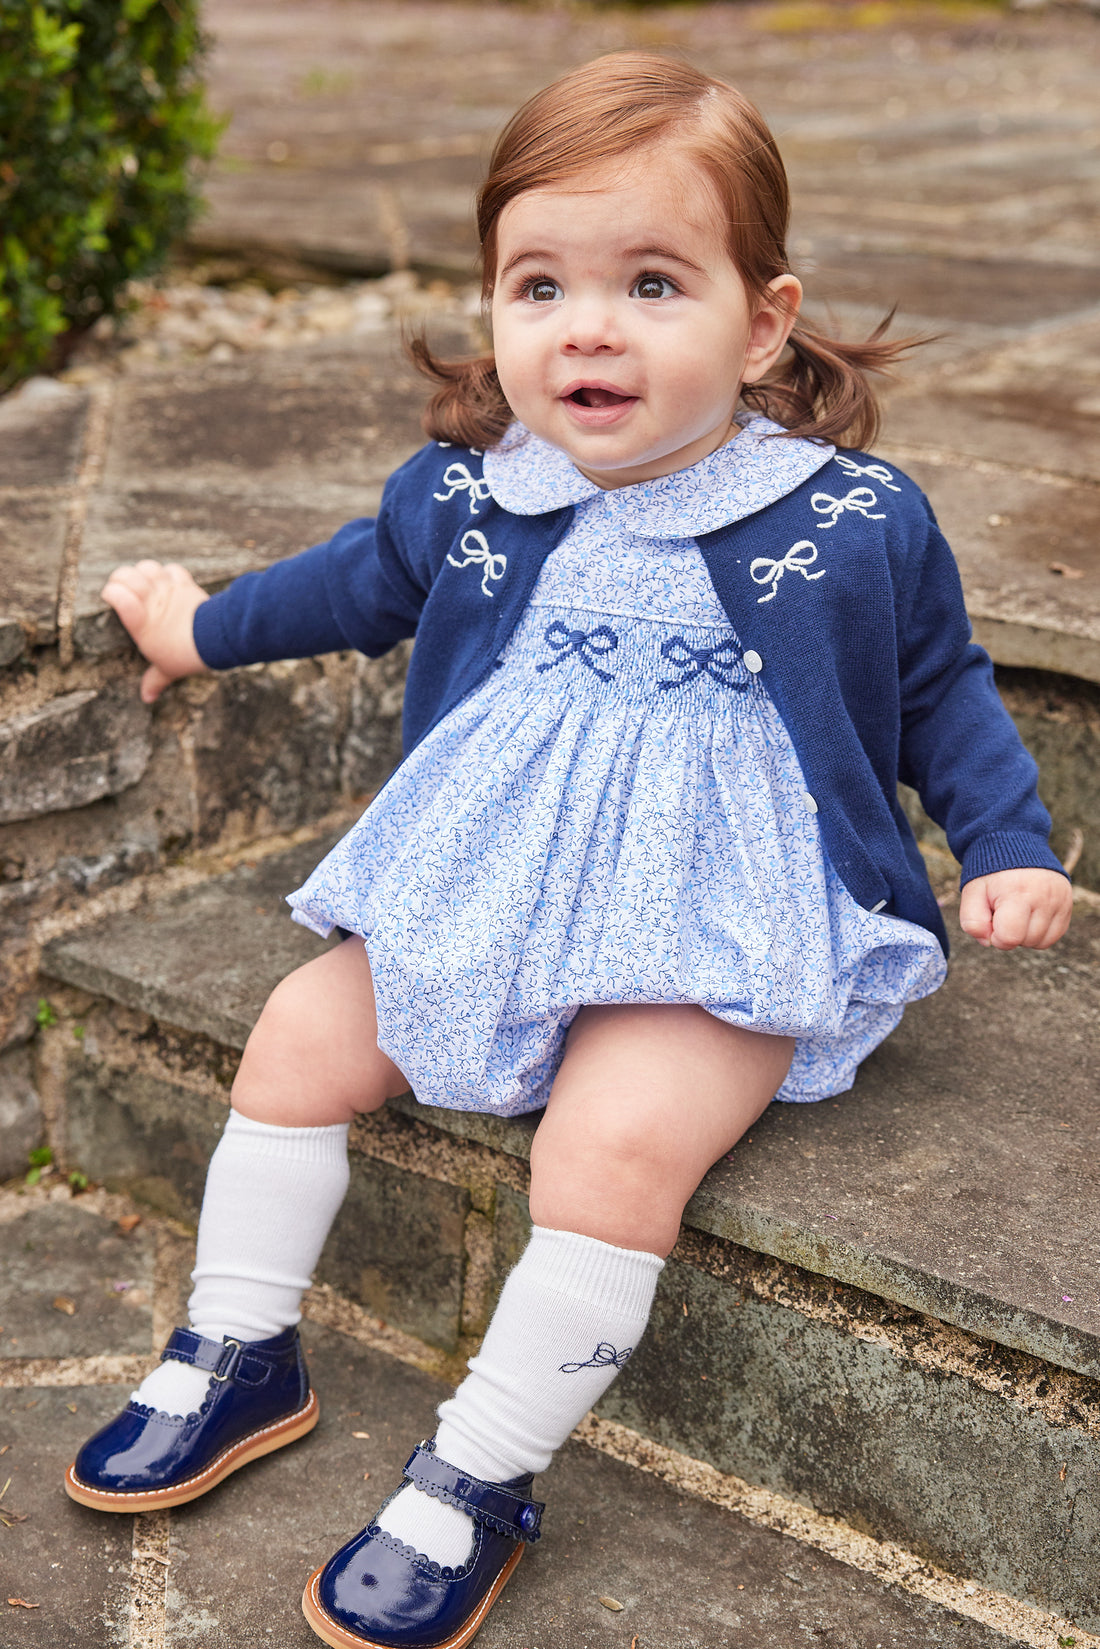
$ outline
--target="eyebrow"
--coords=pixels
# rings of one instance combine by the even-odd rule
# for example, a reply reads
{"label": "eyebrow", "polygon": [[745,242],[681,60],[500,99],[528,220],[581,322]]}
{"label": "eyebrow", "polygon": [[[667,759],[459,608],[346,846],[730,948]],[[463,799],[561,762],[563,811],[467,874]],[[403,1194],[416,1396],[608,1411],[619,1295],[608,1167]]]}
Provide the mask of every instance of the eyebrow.
{"label": "eyebrow", "polygon": [[[674,263],[701,276],[705,276],[707,272],[700,264],[671,248],[656,243],[626,248],[621,256],[625,262],[640,262],[652,259]],[[504,280],[517,265],[529,262],[552,264],[561,253],[534,247],[517,252],[502,267],[498,278]]]}

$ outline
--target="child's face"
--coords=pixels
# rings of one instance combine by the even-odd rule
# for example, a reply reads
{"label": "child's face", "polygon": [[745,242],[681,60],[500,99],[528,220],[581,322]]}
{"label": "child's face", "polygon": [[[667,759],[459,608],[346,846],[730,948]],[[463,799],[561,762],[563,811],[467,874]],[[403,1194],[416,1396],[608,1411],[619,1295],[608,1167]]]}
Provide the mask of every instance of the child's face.
{"label": "child's face", "polygon": [[[516,417],[532,431],[565,451],[583,473],[603,488],[614,488],[670,474],[696,462],[728,439],[742,383],[760,377],[778,356],[794,319],[766,303],[754,306],[725,246],[707,179],[684,158],[652,151],[625,169],[621,161],[570,183],[568,188],[529,191],[513,200],[501,214],[492,314],[496,365],[504,393]],[[770,290],[797,308],[801,288],[793,276],[780,276]]]}

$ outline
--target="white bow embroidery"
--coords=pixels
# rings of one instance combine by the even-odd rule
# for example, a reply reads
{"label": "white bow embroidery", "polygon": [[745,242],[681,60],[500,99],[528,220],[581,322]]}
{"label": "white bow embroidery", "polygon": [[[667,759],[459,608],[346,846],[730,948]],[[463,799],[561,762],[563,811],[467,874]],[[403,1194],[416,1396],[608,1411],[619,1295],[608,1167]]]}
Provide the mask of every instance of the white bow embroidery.
{"label": "white bow embroidery", "polygon": [[469,491],[469,505],[471,514],[478,514],[478,503],[490,497],[490,488],[488,482],[483,478],[475,478],[464,464],[457,462],[448,466],[443,476],[443,482],[450,490],[444,493],[440,492],[434,493],[433,497],[438,501],[449,501],[458,491]]}
{"label": "white bow embroidery", "polygon": [[853,459],[837,454],[834,461],[850,476],[868,476],[876,480],[893,492],[901,492],[901,488],[893,484],[892,472],[883,464],[875,463],[860,465]]}
{"label": "white bow embroidery", "polygon": [[502,554],[493,554],[485,537],[480,531],[472,529],[465,533],[459,544],[467,559],[460,561],[448,553],[447,562],[460,569],[472,564],[484,567],[481,583],[482,593],[491,599],[494,593],[488,586],[488,580],[498,581],[503,578],[507,567],[507,558]]}
{"label": "white bow embroidery", "polygon": [[757,605],[772,600],[776,595],[779,582],[785,572],[789,570],[800,573],[808,582],[824,577],[825,569],[810,574],[806,569],[817,559],[818,547],[811,541],[803,540],[792,546],[781,559],[761,558],[754,559],[750,565],[750,575],[757,584],[772,584],[768,594],[758,598]]}
{"label": "white bow embroidery", "polygon": [[877,502],[877,497],[870,488],[863,487],[851,490],[842,500],[823,492],[813,494],[811,500],[812,508],[819,514],[831,516],[831,519],[817,523],[819,530],[834,527],[840,515],[846,511],[857,512],[870,519],[885,519],[882,513],[872,513],[871,507]]}

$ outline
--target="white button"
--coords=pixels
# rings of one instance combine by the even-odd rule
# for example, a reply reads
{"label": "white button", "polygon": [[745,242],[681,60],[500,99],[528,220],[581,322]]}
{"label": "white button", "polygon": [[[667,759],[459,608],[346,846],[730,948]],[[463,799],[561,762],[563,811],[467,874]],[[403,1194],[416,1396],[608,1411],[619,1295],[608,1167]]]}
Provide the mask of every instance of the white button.
{"label": "white button", "polygon": [[803,794],[801,799],[806,810],[812,814],[818,813],[818,805],[812,795],[807,792]]}
{"label": "white button", "polygon": [[747,670],[754,674],[759,672],[762,668],[763,661],[758,653],[754,650],[748,650],[743,655],[743,662]]}
{"label": "white button", "polygon": [[876,914],[882,911],[885,907],[887,903],[887,899],[882,899],[870,909],[870,914]]}

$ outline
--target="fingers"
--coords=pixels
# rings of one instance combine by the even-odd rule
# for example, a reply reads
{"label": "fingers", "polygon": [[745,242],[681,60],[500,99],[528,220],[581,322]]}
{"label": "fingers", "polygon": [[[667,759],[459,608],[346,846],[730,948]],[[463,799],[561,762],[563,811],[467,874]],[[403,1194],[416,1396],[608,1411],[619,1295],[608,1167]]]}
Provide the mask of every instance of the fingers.
{"label": "fingers", "polygon": [[157,590],[170,582],[169,569],[152,560],[144,560],[135,564],[123,564],[112,572],[101,593],[102,599],[115,610],[124,626],[135,639],[146,621],[151,602]]}
{"label": "fingers", "polygon": [[121,592],[123,601],[129,596],[145,604],[158,593],[166,593],[169,587],[194,586],[192,575],[181,565],[176,563],[162,564],[149,558],[133,564],[123,564],[112,571],[101,593],[103,599],[118,610],[118,599]]}
{"label": "fingers", "polygon": [[966,884],[962,889],[960,897],[959,916],[960,925],[964,932],[981,944],[989,946],[993,927],[993,911],[986,893],[986,878],[980,878]]}
{"label": "fingers", "polygon": [[142,701],[148,704],[154,703],[163,691],[175,678],[167,675],[156,665],[150,665],[143,675],[141,683],[140,694]]}
{"label": "fingers", "polygon": [[194,612],[208,597],[184,566],[145,559],[132,564],[124,564],[112,572],[101,593],[105,602],[112,607],[151,667],[142,678],[141,696],[146,703],[153,703],[171,681],[206,669],[193,641]]}
{"label": "fingers", "polygon": [[1068,879],[1055,872],[1043,869],[1022,869],[997,873],[971,881],[963,888],[960,903],[960,924],[966,932],[984,946],[1005,952],[1019,947],[1047,949],[1062,937],[1069,924],[1072,907],[1072,892]]}
{"label": "fingers", "polygon": [[143,625],[146,609],[146,598],[127,580],[118,575],[131,569],[119,569],[108,581],[101,592],[101,597],[116,613],[126,630],[133,636]]}

